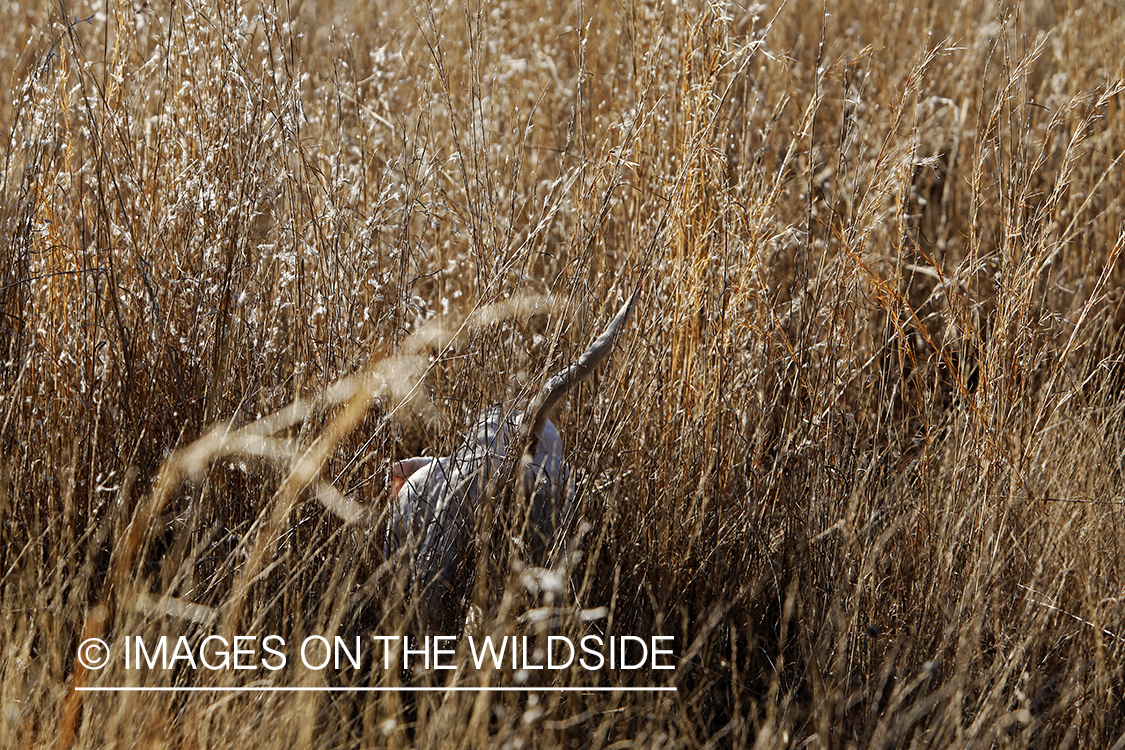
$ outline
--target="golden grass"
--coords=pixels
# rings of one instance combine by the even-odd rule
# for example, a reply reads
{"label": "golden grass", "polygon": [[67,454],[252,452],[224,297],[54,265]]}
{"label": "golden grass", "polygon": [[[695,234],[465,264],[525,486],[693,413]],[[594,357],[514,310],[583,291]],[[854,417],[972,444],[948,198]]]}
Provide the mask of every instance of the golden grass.
{"label": "golden grass", "polygon": [[[1123,299],[1125,17],[1118,3],[824,3],[566,3],[126,3],[0,8],[3,158],[0,223],[0,746],[580,747],[1117,747],[1125,740],[1123,455]],[[475,572],[450,628],[463,635],[675,635],[678,666],[673,672],[564,670],[530,678],[534,686],[677,686],[678,692],[84,693],[81,685],[225,687],[262,679],[286,687],[514,685],[515,674],[473,671],[463,638],[453,673],[385,670],[251,672],[86,670],[74,659],[80,640],[279,633],[286,637],[417,633],[399,569],[381,553],[390,462],[423,450],[443,455],[482,405],[522,399],[581,350],[638,282],[643,298],[609,365],[554,414],[579,475],[580,512],[561,586],[521,568],[507,532],[522,522],[504,493],[479,519]]]}

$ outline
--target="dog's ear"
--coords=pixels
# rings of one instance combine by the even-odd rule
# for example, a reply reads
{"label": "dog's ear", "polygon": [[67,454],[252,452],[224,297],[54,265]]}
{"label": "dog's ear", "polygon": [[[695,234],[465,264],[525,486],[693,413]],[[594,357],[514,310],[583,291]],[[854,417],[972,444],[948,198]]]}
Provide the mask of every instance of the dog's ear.
{"label": "dog's ear", "polygon": [[435,459],[432,457],[415,457],[395,462],[392,467],[392,472],[394,487],[394,493],[397,495],[408,478],[417,471],[430,464]]}

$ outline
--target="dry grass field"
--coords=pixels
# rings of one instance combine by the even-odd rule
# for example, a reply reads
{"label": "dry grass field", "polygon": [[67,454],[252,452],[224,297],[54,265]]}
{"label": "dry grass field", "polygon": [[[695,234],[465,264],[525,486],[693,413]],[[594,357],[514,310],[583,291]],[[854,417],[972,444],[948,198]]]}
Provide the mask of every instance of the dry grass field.
{"label": "dry grass field", "polygon": [[[0,5],[0,720],[0,746],[58,748],[664,747],[1125,748],[1125,196],[1125,11],[1117,0],[920,3],[474,0],[61,1]],[[502,486],[477,515],[473,558],[446,624],[454,670],[385,667],[369,636],[423,636],[399,568],[383,554],[392,460],[447,453],[482,406],[523,401],[588,343],[637,285],[642,298],[610,361],[555,410],[580,502],[565,558],[546,575],[521,561],[519,497]],[[206,638],[272,635],[294,645],[313,635],[366,643],[361,666],[266,668],[127,668],[121,655],[138,639],[200,648]],[[673,636],[675,670],[475,668],[468,636],[522,639]],[[82,666],[78,644],[96,636],[114,656],[102,670]],[[177,688],[171,691],[91,692],[88,687]]]}

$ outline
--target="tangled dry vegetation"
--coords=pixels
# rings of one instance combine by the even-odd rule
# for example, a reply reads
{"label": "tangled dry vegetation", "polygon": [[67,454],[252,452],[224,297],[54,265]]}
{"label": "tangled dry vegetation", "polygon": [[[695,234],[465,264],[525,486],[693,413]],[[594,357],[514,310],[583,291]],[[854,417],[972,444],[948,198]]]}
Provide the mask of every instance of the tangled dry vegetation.
{"label": "tangled dry vegetation", "polygon": [[[401,746],[1120,747],[1125,736],[1123,457],[1123,97],[1125,26],[1120,3],[702,3],[692,0],[551,3],[485,2],[63,2],[3,5],[0,223],[0,744],[7,746],[338,747]],[[80,639],[253,633],[285,636],[412,632],[408,604],[380,548],[391,460],[426,450],[443,455],[481,405],[523,398],[586,344],[636,283],[643,300],[611,363],[554,415],[579,478],[580,513],[564,574],[535,596],[506,533],[519,522],[501,494],[480,531],[462,632],[675,635],[675,672],[566,670],[531,680],[536,686],[677,686],[678,692],[78,693],[76,685],[220,687],[247,682],[231,673],[85,671],[73,659]],[[473,672],[462,645],[456,674],[376,669],[250,675],[278,686],[517,685],[514,675]]]}

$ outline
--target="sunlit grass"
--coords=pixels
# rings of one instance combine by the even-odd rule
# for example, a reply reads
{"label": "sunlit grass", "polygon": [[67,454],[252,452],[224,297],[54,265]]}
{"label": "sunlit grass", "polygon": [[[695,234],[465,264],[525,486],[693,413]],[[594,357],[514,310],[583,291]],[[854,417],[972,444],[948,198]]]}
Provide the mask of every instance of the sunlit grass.
{"label": "sunlit grass", "polygon": [[[3,5],[0,287],[0,744],[15,746],[339,747],[412,746],[1110,747],[1125,737],[1120,569],[1125,571],[1122,295],[1125,20],[1118,4],[759,3],[371,4],[309,0],[293,3]],[[446,455],[482,406],[522,401],[581,351],[638,283],[642,301],[610,361],[554,412],[578,481],[579,510],[563,568],[550,574],[524,568],[512,535],[523,520],[505,492],[479,516],[476,557],[450,624],[460,670],[259,671],[249,677],[288,687],[514,685],[512,672],[472,670],[467,636],[674,635],[677,670],[592,671],[576,666],[529,678],[537,686],[676,686],[670,693],[76,693],[79,685],[228,687],[248,680],[229,671],[84,671],[74,660],[80,640],[280,633],[286,640],[418,633],[400,567],[382,556],[391,461],[415,454]]]}

